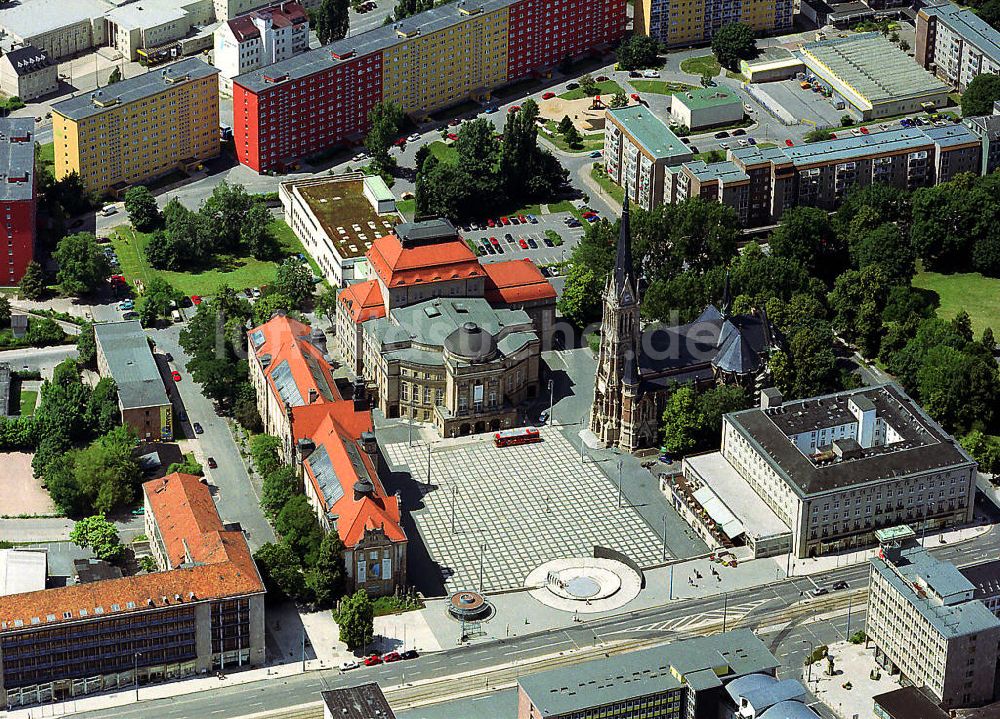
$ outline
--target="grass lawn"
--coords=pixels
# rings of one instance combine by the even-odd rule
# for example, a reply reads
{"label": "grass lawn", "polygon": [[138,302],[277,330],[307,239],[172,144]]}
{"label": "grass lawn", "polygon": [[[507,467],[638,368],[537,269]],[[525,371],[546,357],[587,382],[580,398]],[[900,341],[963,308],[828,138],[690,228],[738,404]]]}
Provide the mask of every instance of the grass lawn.
{"label": "grass lawn", "polygon": [[[160,276],[185,295],[213,296],[223,284],[236,289],[259,286],[273,282],[277,263],[248,257],[222,255],[216,256],[213,267],[209,269],[173,272],[153,269],[147,262],[144,251],[150,235],[137,232],[127,224],[116,228],[111,240],[121,264],[122,271],[129,282],[140,279],[147,284],[154,276]],[[276,219],[272,225],[284,255],[300,253],[305,254],[301,244],[284,222]],[[310,264],[314,273],[320,275],[319,269],[310,257]]]}
{"label": "grass lawn", "polygon": [[557,131],[558,123],[552,120],[547,120],[544,127],[549,130],[552,134],[542,133],[539,136],[546,139],[562,151],[574,153],[587,153],[597,150],[603,150],[604,144],[604,133],[592,133],[582,134],[583,141],[581,147],[571,147],[566,141],[563,135]]}
{"label": "grass lawn", "polygon": [[33,415],[35,410],[38,392],[31,390],[22,390],[20,392],[20,416],[28,416]]}
{"label": "grass lawn", "polygon": [[604,191],[607,194],[612,198],[617,205],[621,205],[624,200],[624,188],[611,181],[610,179],[602,169],[596,169],[592,166],[591,171],[591,176]]}
{"label": "grass lawn", "polygon": [[709,151],[698,153],[694,155],[694,159],[702,161],[709,164],[716,162],[720,162],[726,160],[726,152],[721,150],[709,150]]}
{"label": "grass lawn", "polygon": [[39,146],[37,152],[37,159],[40,164],[43,171],[54,177],[54,143],[48,143]]}
{"label": "grass lawn", "polygon": [[428,145],[430,153],[436,157],[439,161],[453,164],[457,164],[458,160],[457,150],[452,146],[442,141],[434,141]]}
{"label": "grass lawn", "polygon": [[656,80],[644,80],[636,79],[631,81],[632,86],[640,93],[644,93],[666,95],[672,95],[679,92],[684,92],[696,87],[690,84]]}
{"label": "grass lawn", "polygon": [[717,76],[721,71],[721,66],[713,55],[706,55],[683,60],[680,67],[682,72],[702,76],[707,75],[711,77]]}
{"label": "grass lawn", "polygon": [[756,146],[761,149],[766,149],[773,148],[779,146],[775,143],[765,142],[758,142]]}
{"label": "grass lawn", "polygon": [[938,316],[944,319],[951,319],[964,309],[970,315],[974,331],[977,336],[988,326],[997,330],[1000,326],[1000,279],[989,278],[977,273],[954,274],[948,275],[932,272],[919,272],[911,282],[914,287],[934,292],[939,297]]}
{"label": "grass lawn", "polygon": [[[596,83],[598,90],[598,94],[604,96],[610,96],[623,91],[620,85],[613,80],[608,80],[602,82]],[[561,94],[558,97],[565,100],[577,100],[588,96],[581,87],[574,89]]]}
{"label": "grass lawn", "polygon": [[415,215],[415,199],[408,199],[406,200],[397,200],[396,205],[398,212],[405,217],[408,221],[412,221]]}

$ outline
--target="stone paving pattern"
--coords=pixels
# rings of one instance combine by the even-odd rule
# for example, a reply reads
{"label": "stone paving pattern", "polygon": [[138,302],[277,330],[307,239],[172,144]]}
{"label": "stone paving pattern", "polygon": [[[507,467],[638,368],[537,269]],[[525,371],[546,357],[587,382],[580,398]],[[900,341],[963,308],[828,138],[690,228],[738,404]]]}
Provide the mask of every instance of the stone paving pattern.
{"label": "stone paving pattern", "polygon": [[[544,427],[540,443],[496,449],[488,437],[479,437],[467,443],[436,448],[432,454],[432,489],[422,497],[424,506],[411,513],[432,558],[440,565],[448,592],[479,588],[480,547],[486,543],[483,587],[486,592],[521,587],[527,574],[544,562],[559,558],[592,556],[595,543],[621,551],[642,566],[661,563],[662,539],[626,501],[618,508],[618,489],[593,462],[581,464],[578,452],[559,432]],[[427,447],[401,443],[384,446],[387,461],[397,470],[411,469],[416,478],[426,477]],[[451,532],[453,498],[455,509],[455,534]]]}

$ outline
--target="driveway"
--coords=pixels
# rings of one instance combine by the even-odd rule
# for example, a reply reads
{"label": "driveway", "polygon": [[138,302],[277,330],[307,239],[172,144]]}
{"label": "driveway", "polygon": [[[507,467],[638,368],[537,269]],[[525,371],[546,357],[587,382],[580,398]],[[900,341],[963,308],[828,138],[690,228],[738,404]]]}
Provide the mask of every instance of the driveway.
{"label": "driveway", "polygon": [[[171,353],[174,359],[168,368],[180,372],[182,379],[176,383],[165,376],[168,392],[175,403],[179,398],[189,417],[190,422],[200,422],[205,432],[196,436],[192,443],[196,457],[202,463],[210,483],[214,488],[213,495],[223,522],[240,522],[253,551],[276,538],[260,510],[258,488],[253,485],[227,420],[217,415],[212,402],[201,393],[200,386],[191,380],[185,366],[189,359],[179,344],[179,333],[184,324],[176,324],[160,330],[153,330],[148,333],[156,341],[158,353]],[[207,457],[213,457],[219,465],[216,469],[209,469],[206,462]]]}

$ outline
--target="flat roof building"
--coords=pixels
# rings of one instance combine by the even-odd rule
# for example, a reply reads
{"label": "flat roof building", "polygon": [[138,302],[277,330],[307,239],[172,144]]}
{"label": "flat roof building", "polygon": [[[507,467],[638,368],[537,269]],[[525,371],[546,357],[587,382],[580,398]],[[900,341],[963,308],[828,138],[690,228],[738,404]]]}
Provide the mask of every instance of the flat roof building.
{"label": "flat roof building", "polygon": [[324,719],[395,719],[395,715],[377,682],[370,682],[360,685],[325,691],[321,692],[324,706]]}
{"label": "flat roof building", "polygon": [[29,102],[39,97],[53,93],[58,89],[58,68],[46,52],[28,45],[12,49],[0,56],[0,91],[8,95],[19,97],[22,101]]}
{"label": "flat roof building", "polygon": [[942,82],[914,63],[910,57],[877,31],[806,43],[800,48],[800,54],[807,68],[820,84],[832,91],[835,100],[842,99],[858,118],[864,121],[920,111],[926,103],[932,103],[937,107],[947,106],[949,88]]}
{"label": "flat roof building", "polygon": [[10,549],[0,549],[0,596],[10,595],[46,589],[47,557],[45,551],[30,551]]}
{"label": "flat roof building", "polygon": [[216,77],[218,70],[197,58],[189,58],[169,65],[157,67],[141,75],[54,104],[52,108],[55,151],[55,174],[58,180],[76,171],[88,190],[98,193],[121,193],[131,185],[143,183],[177,170],[188,170],[219,154],[219,95]]}
{"label": "flat roof building", "polygon": [[138,320],[128,320],[120,322],[100,323],[94,325],[98,372],[115,380],[122,419],[122,423],[131,427],[142,441],[172,440],[173,436],[173,424],[172,407],[166,392],[160,371],[153,356],[149,341]]}
{"label": "flat roof building", "polygon": [[0,238],[6,239],[8,247],[6,269],[0,263],[0,286],[13,286],[19,282],[34,256],[36,235],[37,185],[34,144],[35,139],[33,118],[29,117],[19,118],[0,118],[0,176],[3,180],[0,184],[0,207],[5,215],[4,229],[6,237],[0,233]]}
{"label": "flat roof building", "polygon": [[723,418],[722,455],[793,533],[793,555],[805,557],[873,543],[876,530],[913,521],[932,531],[969,522],[972,518],[976,463],[967,452],[895,384],[886,384],[727,414]]}
{"label": "flat roof building", "polygon": [[695,88],[672,95],[670,109],[671,115],[682,125],[694,131],[738,123],[744,119],[744,108],[742,99],[733,89],[717,85],[710,87]]}
{"label": "flat roof building", "polygon": [[627,196],[645,210],[650,210],[662,204],[675,202],[677,174],[667,170],[693,159],[693,152],[650,109],[641,105],[606,110],[604,153],[605,170],[612,181],[624,188]]}
{"label": "flat roof building", "polygon": [[789,79],[805,69],[801,59],[788,49],[780,46],[765,47],[756,58],[740,60],[740,72],[751,83],[759,83]]}
{"label": "flat roof building", "polygon": [[987,73],[1000,74],[1000,33],[969,8],[960,7],[947,0],[932,0],[923,4],[916,17],[915,60],[931,72],[962,93],[976,75]]}
{"label": "flat roof building", "polygon": [[758,673],[772,677],[780,664],[749,628],[725,633],[678,642],[650,649],[637,651],[522,677],[518,681],[518,719],[565,719],[582,716],[613,716],[621,718],[703,716],[716,715],[721,703],[730,701],[725,691],[726,685],[741,677]]}
{"label": "flat roof building", "polygon": [[871,576],[866,626],[867,639],[875,645],[875,660],[892,673],[899,672],[906,682],[927,687],[945,709],[977,706],[995,699],[1000,621],[975,595],[976,587],[952,564],[935,558],[926,549],[911,539],[883,542],[879,555],[871,559]]}
{"label": "flat roof building", "polygon": [[264,587],[241,528],[222,524],[208,486],[197,476],[175,474],[143,484],[146,531],[158,562],[158,571],[0,597],[0,709],[58,700],[165,679],[172,679],[264,663]]}

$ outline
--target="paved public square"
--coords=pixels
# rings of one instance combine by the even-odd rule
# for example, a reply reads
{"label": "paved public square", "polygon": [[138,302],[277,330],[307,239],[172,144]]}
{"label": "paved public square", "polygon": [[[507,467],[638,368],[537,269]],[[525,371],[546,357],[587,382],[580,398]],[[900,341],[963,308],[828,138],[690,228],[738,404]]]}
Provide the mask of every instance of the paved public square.
{"label": "paved public square", "polygon": [[[445,589],[449,592],[479,587],[480,560],[483,556],[483,587],[486,592],[521,587],[528,573],[544,562],[559,558],[592,556],[594,544],[614,548],[644,566],[662,562],[663,540],[625,500],[618,508],[618,489],[591,459],[581,465],[579,451],[558,431],[543,427],[541,443],[495,449],[489,435],[436,443],[431,451],[431,487],[411,513],[421,539],[434,563],[440,568]],[[417,482],[426,481],[427,445],[401,443],[385,445],[385,457],[395,471],[410,471]]]}

